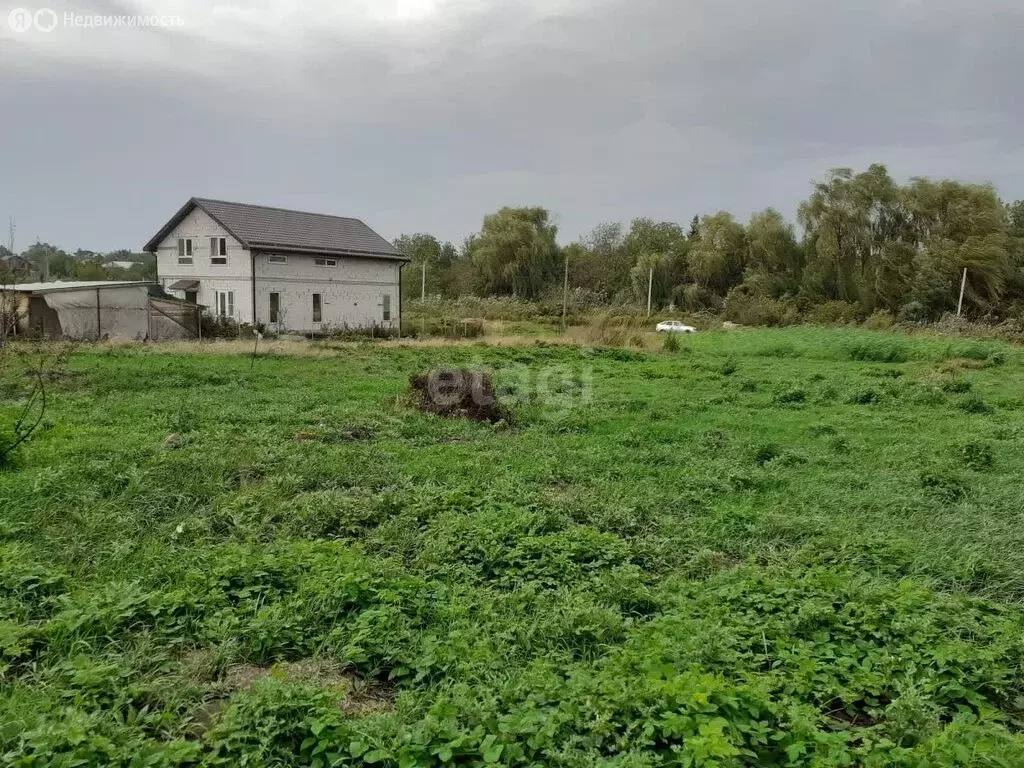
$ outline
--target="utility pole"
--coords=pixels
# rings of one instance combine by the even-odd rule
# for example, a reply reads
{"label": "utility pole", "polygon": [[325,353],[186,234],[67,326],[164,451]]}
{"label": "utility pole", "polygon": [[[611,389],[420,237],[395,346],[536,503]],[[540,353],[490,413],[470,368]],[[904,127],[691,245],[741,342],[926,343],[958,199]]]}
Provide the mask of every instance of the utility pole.
{"label": "utility pole", "polygon": [[[43,251],[43,271],[42,282],[50,282],[50,255],[48,249],[44,248]],[[39,244],[41,240],[37,234],[36,243]]]}
{"label": "utility pole", "polygon": [[957,317],[959,318],[961,317],[963,301],[965,291],[967,275],[967,268],[965,267],[963,271],[958,304]]}
{"label": "utility pole", "polygon": [[647,299],[647,316],[650,317],[652,308],[652,300],[653,278],[653,266],[649,272],[648,296]]}
{"label": "utility pole", "polygon": [[569,265],[568,256],[566,252],[565,256],[564,267],[563,292],[563,309],[562,313],[563,331],[566,327],[567,315],[568,292],[569,274]]}
{"label": "utility pole", "polygon": [[422,262],[421,283],[421,303],[426,301],[425,300],[426,270],[426,261]]}

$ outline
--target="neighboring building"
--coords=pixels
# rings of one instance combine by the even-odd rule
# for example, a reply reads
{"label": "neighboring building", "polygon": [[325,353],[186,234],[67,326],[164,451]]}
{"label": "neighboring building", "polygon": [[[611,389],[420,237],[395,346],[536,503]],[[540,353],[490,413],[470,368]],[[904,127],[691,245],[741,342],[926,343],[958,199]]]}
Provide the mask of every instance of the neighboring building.
{"label": "neighboring building", "polygon": [[211,314],[244,323],[261,324],[276,330],[328,332],[347,328],[377,328],[396,333],[400,327],[401,269],[409,259],[358,219],[197,198],[191,198],[145,246],[145,250],[156,254],[158,281],[171,294],[208,307]]}
{"label": "neighboring building", "polygon": [[148,293],[152,283],[132,281],[56,281],[40,283],[28,283],[0,287],[0,295],[5,306],[13,305],[15,333],[54,338],[97,340],[107,338],[143,340],[192,338],[198,334],[198,307],[174,300],[151,298]]}

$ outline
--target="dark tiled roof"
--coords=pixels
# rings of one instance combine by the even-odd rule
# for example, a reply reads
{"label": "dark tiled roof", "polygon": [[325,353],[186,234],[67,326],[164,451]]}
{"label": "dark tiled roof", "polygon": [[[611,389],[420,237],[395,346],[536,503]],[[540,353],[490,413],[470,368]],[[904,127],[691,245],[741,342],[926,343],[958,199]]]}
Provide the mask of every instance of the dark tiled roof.
{"label": "dark tiled roof", "polygon": [[247,248],[261,250],[304,251],[314,253],[348,254],[408,260],[396,248],[361,221],[357,219],[200,198],[192,198],[147,244],[145,250],[153,252],[177,224],[196,207],[206,212]]}

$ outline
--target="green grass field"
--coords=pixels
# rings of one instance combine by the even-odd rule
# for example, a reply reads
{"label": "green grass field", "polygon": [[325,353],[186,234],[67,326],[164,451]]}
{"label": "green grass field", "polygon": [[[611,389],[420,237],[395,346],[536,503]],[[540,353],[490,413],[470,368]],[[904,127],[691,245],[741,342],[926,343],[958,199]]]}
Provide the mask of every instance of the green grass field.
{"label": "green grass field", "polygon": [[[248,356],[166,353],[157,348],[83,349],[57,383],[45,427],[0,477],[0,763],[18,766],[310,765],[719,766],[1024,766],[1024,352],[1001,343],[875,332],[795,329],[698,333],[672,354],[559,346],[321,346],[315,357]],[[445,365],[486,367],[508,391],[515,419],[495,426],[422,414],[406,398],[409,375]],[[16,393],[8,392],[0,413],[14,414]]]}

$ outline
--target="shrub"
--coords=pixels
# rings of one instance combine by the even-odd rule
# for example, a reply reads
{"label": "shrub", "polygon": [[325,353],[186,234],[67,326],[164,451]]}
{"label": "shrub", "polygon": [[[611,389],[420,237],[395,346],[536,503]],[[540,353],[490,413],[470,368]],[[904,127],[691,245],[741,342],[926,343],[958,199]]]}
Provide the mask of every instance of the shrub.
{"label": "shrub", "polygon": [[799,314],[795,305],[790,302],[751,294],[742,286],[730,291],[724,302],[723,313],[728,320],[744,325],[761,326],[780,326],[791,325],[799,322]]}
{"label": "shrub", "polygon": [[679,293],[678,299],[683,309],[689,312],[699,312],[707,310],[717,310],[721,309],[723,302],[722,298],[708,289],[697,284],[688,284]]}
{"label": "shrub", "polygon": [[[624,315],[610,311],[599,314],[593,318],[589,324],[576,331],[576,335],[585,343],[605,346],[622,347],[630,345],[638,335],[649,329],[651,323],[646,317],[635,315]],[[633,346],[643,346],[641,336],[641,344]]]}
{"label": "shrub", "polygon": [[787,405],[793,405],[805,403],[807,397],[806,393],[803,389],[795,388],[786,390],[775,397],[774,402],[778,404]]}
{"label": "shrub", "polygon": [[846,347],[846,353],[850,360],[884,363],[905,362],[910,358],[909,348],[903,343],[894,339],[873,339],[856,342]]}
{"label": "shrub", "polygon": [[920,301],[909,301],[900,308],[899,315],[900,322],[924,322],[931,318],[931,314],[927,307]]}
{"label": "shrub", "polygon": [[944,356],[947,359],[961,359],[982,362],[986,362],[994,352],[992,345],[984,343],[979,343],[968,342],[952,344],[946,349]]}
{"label": "shrub", "polygon": [[252,341],[254,337],[254,330],[261,332],[265,330],[262,325],[255,327],[247,323],[241,323],[231,318],[206,314],[202,314],[200,318],[202,339],[220,338],[227,339],[239,339]]}
{"label": "shrub", "polygon": [[976,414],[988,414],[993,412],[993,407],[980,398],[975,396],[971,396],[963,399],[956,405],[959,409],[967,413]]}
{"label": "shrub", "polygon": [[807,313],[806,318],[809,322],[820,324],[846,324],[858,322],[864,315],[858,303],[834,300],[824,302],[815,306]]}
{"label": "shrub", "polygon": [[863,324],[865,328],[876,330],[885,330],[890,328],[896,323],[896,318],[894,314],[887,310],[876,310],[865,320]]}
{"label": "shrub", "polygon": [[663,351],[670,353],[675,353],[679,352],[681,348],[681,344],[677,334],[673,333],[667,333],[663,342]]}
{"label": "shrub", "polygon": [[459,339],[466,338],[478,338],[485,335],[485,328],[482,321],[473,319],[459,319],[447,317],[424,319],[408,323],[409,330],[418,335],[441,338]]}

